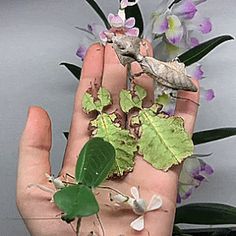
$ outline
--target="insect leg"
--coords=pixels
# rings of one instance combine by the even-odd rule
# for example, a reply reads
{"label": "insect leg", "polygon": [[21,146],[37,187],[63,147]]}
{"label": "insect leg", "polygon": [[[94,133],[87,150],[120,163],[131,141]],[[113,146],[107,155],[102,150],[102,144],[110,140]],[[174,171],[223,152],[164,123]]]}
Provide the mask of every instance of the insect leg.
{"label": "insect leg", "polygon": [[176,99],[181,99],[192,102],[193,103],[197,105],[198,106],[200,106],[200,104],[190,99],[177,96],[176,96],[172,93],[170,93],[170,96]]}

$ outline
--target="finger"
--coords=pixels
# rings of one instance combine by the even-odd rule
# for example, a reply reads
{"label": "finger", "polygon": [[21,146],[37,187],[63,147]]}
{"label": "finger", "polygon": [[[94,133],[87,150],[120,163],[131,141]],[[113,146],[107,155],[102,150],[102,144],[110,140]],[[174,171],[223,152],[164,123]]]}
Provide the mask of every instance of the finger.
{"label": "finger", "polygon": [[51,147],[52,140],[51,129],[51,124],[50,119],[46,111],[39,107],[32,107],[29,109],[27,122],[20,141],[19,152],[19,158],[17,180],[17,200],[26,192],[27,185],[34,183],[34,184],[39,183],[46,182],[45,173],[50,174],[50,169],[49,154]]}
{"label": "finger", "polygon": [[199,84],[197,80],[193,80],[193,83],[197,86],[198,90],[198,92],[178,91],[177,97],[181,98],[182,99],[177,99],[175,111],[175,115],[183,118],[186,131],[191,135],[192,135],[196,119],[198,109],[199,97]]}
{"label": "finger", "polygon": [[[184,126],[186,131],[192,136],[196,120],[198,108],[199,106],[199,96],[199,83],[196,79],[191,81],[197,86],[198,90],[197,92],[179,91],[178,90],[177,96],[180,99],[177,99],[175,111],[175,116],[177,116],[181,117],[184,121]],[[182,165],[178,165],[173,168],[173,171],[179,175],[182,167]]]}
{"label": "finger", "polygon": [[69,133],[68,141],[66,149],[61,173],[64,174],[70,170],[74,170],[75,164],[77,160],[77,156],[85,143],[89,138],[89,133],[88,129],[89,123],[92,118],[92,116],[85,113],[82,108],[82,99],[84,94],[90,87],[96,85],[94,84],[100,85],[103,72],[104,54],[104,47],[99,44],[93,44],[88,50],[85,57],[82,70],[81,77],[77,91],[75,97],[74,104],[74,108],[73,112],[71,125]]}
{"label": "finger", "polygon": [[[140,75],[142,76],[136,77],[135,76],[134,83],[139,85],[143,87],[147,92],[147,96],[145,98],[143,102],[143,106],[146,107],[151,106],[149,105],[153,104],[154,94],[154,90],[153,79],[145,74]],[[148,56],[152,57],[153,56],[153,52],[151,44],[148,41],[144,40],[143,40],[142,44],[141,42],[140,53],[144,56]],[[132,74],[136,74],[142,71],[142,69],[140,65],[136,62],[131,64],[131,72]]]}
{"label": "finger", "polygon": [[109,90],[111,94],[112,98],[112,106],[109,107],[108,112],[110,112],[117,111],[122,118],[123,122],[122,121],[123,126],[125,122],[125,117],[123,112],[121,111],[119,103],[119,96],[120,92],[122,89],[126,89],[127,85],[127,69],[120,63],[118,58],[114,50],[111,45],[107,44],[105,47],[105,51],[104,68],[102,80],[102,86]]}

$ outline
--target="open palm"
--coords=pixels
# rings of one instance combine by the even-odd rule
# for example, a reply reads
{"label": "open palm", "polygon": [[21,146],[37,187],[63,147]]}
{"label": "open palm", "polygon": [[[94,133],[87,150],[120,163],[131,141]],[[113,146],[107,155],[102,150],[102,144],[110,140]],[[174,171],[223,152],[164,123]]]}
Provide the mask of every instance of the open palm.
{"label": "open palm", "polygon": [[[53,195],[36,188],[28,188],[29,184],[36,183],[51,187],[45,177],[45,173],[50,173],[50,167],[49,154],[51,146],[51,123],[46,111],[38,107],[31,107],[29,111],[27,123],[20,142],[18,174],[17,183],[17,205],[22,216],[31,235],[74,235],[71,225],[67,224],[60,219],[60,210],[50,200]],[[123,209],[118,209],[109,202],[109,193],[112,191],[98,189],[96,194],[100,207],[99,215],[105,230],[105,235],[113,236],[124,235],[143,235],[166,236],[171,235],[175,210],[176,197],[178,178],[180,166],[173,167],[167,172],[158,171],[137,155],[134,171],[122,180],[112,181],[106,181],[105,185],[112,187],[128,195],[132,186],[139,186],[141,197],[149,201],[154,194],[160,195],[163,201],[162,210],[149,212],[145,214],[145,230],[140,233],[135,232],[129,225],[137,216],[131,210]],[[94,115],[88,115],[83,112],[81,103],[83,94],[91,85],[95,84],[100,85],[108,89],[112,93],[113,105],[109,108],[110,112],[115,110],[121,115],[124,127],[127,119],[121,111],[119,105],[119,93],[121,89],[126,88],[127,80],[127,71],[119,62],[113,50],[110,45],[104,46],[96,44],[90,47],[85,58],[80,83],[75,98],[75,102],[74,109],[68,142],[60,175],[64,175],[67,173],[73,174],[78,154],[89,137],[88,124]],[[181,116],[185,121],[185,128],[191,134],[193,130],[197,109],[197,105],[193,102],[181,98],[177,103],[175,115]],[[95,235],[101,235],[101,228],[95,216],[82,219],[80,234],[86,236],[92,231],[96,233]],[[145,75],[141,76],[134,81],[144,87],[149,92],[144,102],[144,106],[149,106],[153,100],[153,81]],[[198,102],[198,93],[182,92],[178,96],[189,98],[193,101]],[[143,53],[151,56],[152,52],[150,47],[142,48]],[[133,62],[132,69],[133,74],[140,71],[139,66]]]}

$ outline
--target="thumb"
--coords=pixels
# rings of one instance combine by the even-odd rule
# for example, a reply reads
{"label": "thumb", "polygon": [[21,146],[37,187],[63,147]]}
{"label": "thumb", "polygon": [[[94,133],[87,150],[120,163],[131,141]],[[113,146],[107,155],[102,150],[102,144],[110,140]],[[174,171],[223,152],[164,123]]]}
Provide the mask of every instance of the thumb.
{"label": "thumb", "polygon": [[32,183],[41,183],[46,180],[45,173],[50,173],[50,169],[49,154],[51,147],[52,140],[51,123],[50,119],[46,111],[39,107],[32,107],[29,109],[27,122],[20,141],[19,152],[19,158],[17,180],[17,200],[21,199],[25,192],[28,185]]}

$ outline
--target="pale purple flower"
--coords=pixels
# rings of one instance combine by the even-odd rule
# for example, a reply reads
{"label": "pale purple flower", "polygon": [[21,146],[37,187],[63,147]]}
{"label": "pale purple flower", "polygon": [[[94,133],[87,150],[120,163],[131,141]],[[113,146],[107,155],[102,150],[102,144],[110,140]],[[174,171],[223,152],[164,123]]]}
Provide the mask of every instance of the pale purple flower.
{"label": "pale purple flower", "polygon": [[199,40],[197,36],[192,36],[192,31],[198,31],[198,33],[205,34],[210,32],[212,28],[212,25],[209,19],[205,17],[200,17],[200,15],[196,14],[198,10],[196,6],[206,0],[183,0],[177,3],[172,5],[168,9],[170,1],[165,0],[160,3],[157,10],[152,15],[152,33],[157,37],[162,37],[164,34],[169,43],[177,47],[181,48],[185,48],[187,49],[195,46],[199,44]]}
{"label": "pale purple flower", "polygon": [[206,34],[212,31],[212,24],[209,17],[204,17],[199,14],[196,14],[196,15],[193,19],[189,21],[185,21],[185,26],[188,31],[197,31],[203,34]]}
{"label": "pale purple flower", "polygon": [[198,63],[194,63],[194,64],[188,67],[187,70],[188,74],[193,78],[197,80],[202,80],[204,77],[204,71],[202,69],[202,65]]}
{"label": "pale purple flower", "polygon": [[83,61],[86,54],[87,49],[88,48],[83,45],[80,45],[76,52],[76,54],[80,59],[81,57],[82,62]]}
{"label": "pale purple flower", "polygon": [[178,17],[174,15],[169,15],[168,17],[167,15],[168,24],[168,28],[165,33],[166,37],[170,43],[172,43],[174,45],[179,44],[183,36],[184,30],[180,21]]}
{"label": "pale purple flower", "polygon": [[183,17],[185,19],[192,19],[197,11],[197,10],[196,6],[192,0],[183,0],[173,6],[173,8],[172,13],[180,17]]}
{"label": "pale purple flower", "polygon": [[139,30],[137,27],[133,27],[135,26],[135,18],[133,17],[126,19],[125,18],[122,14],[123,14],[121,9],[119,12],[119,14],[115,14],[117,15],[110,13],[108,16],[108,20],[112,28],[110,30],[106,30],[100,31],[99,36],[102,41],[105,42],[107,41],[107,36],[105,36],[109,33],[113,33],[117,32],[130,36],[138,36],[139,34]]}
{"label": "pale purple flower", "polygon": [[179,179],[179,181],[177,201],[180,204],[181,200],[185,200],[189,198],[194,190],[194,189],[199,187],[203,181],[207,181],[208,177],[214,173],[213,168],[208,164],[201,159],[194,157],[188,157],[184,162]]}
{"label": "pale purple flower", "polygon": [[205,89],[202,87],[200,87],[200,97],[207,101],[211,101],[212,100],[215,98],[215,94],[213,89]]}

